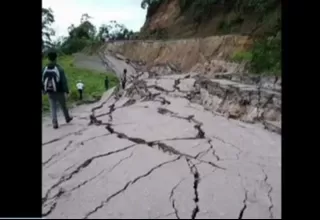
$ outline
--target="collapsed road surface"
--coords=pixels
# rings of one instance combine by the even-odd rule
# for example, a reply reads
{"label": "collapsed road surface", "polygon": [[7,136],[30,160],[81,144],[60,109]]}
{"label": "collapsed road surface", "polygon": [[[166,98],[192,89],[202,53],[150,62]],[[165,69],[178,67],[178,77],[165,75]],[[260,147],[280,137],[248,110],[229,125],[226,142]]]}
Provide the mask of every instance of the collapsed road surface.
{"label": "collapsed road surface", "polygon": [[47,117],[43,121],[43,217],[48,218],[155,218],[159,219],[182,218],[187,219],[204,218],[208,219],[213,218],[281,218],[281,135],[271,132],[256,124],[250,124],[220,116],[207,110],[192,100],[195,79],[192,74],[181,74],[160,76],[150,73],[138,73],[124,62],[107,55],[108,63],[119,75],[123,68],[128,68],[128,72],[132,80],[124,91],[117,92],[115,88],[109,90],[97,104],[82,106],[72,110],[75,119],[69,124],[62,125],[58,130],[53,130]]}

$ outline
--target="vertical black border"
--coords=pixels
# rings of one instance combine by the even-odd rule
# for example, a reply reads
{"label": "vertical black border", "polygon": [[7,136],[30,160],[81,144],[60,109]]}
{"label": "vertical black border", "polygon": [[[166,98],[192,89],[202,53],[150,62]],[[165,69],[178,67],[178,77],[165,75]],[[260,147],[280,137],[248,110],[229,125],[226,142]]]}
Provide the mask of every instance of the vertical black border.
{"label": "vertical black border", "polygon": [[311,2],[282,0],[282,65],[282,132],[282,218],[289,218],[289,216],[296,218],[300,217],[304,219],[319,208],[312,207],[317,204],[316,188],[318,188],[317,171],[310,172],[312,168],[316,168],[317,165],[310,164],[318,161],[318,158],[311,158],[319,155],[314,153],[318,145],[318,140],[312,140],[320,135],[314,133],[319,130],[317,121],[319,113],[319,97],[318,93],[319,88],[318,73],[319,60],[318,53],[318,29],[317,14],[318,16],[317,7],[312,7]]}
{"label": "vertical black border", "polygon": [[289,74],[289,68],[288,70],[289,65],[288,58],[288,48],[289,50],[288,43],[288,38],[289,32],[288,34],[289,29],[288,24],[289,19],[288,10],[288,0],[284,0],[282,3],[282,42],[281,40],[282,46],[282,147],[282,163],[281,161],[282,167],[282,177],[281,181],[282,187],[281,186],[282,198],[282,206],[281,204],[282,210],[282,218],[285,218],[286,214],[286,206],[285,208],[286,200],[285,196],[286,192],[285,184],[286,180],[286,174],[287,174],[285,170],[286,164],[286,148],[289,144],[286,137],[289,137],[288,132],[285,121],[290,119],[285,118],[287,115],[285,114],[287,101],[286,103],[285,98],[286,97],[289,84],[288,78]]}
{"label": "vertical black border", "polygon": [[0,198],[1,202],[0,217],[41,217],[42,169],[42,164],[41,159],[42,155],[41,140],[42,121],[41,106],[41,79],[40,75],[41,71],[41,8],[42,4],[41,0],[35,0],[33,1],[23,1],[19,2],[13,1],[6,2],[6,6],[3,6],[2,21],[3,26],[1,35],[2,39],[1,53],[3,58],[1,64],[1,88],[2,92],[1,99],[1,124],[2,131],[1,133],[0,188],[2,192]]}

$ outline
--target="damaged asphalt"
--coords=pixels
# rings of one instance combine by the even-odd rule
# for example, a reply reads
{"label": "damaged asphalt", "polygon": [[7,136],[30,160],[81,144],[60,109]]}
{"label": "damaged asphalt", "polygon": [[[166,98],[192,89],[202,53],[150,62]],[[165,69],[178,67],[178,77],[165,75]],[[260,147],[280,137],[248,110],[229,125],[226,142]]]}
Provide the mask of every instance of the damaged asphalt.
{"label": "damaged asphalt", "polygon": [[149,73],[136,73],[134,69],[123,61],[111,56],[106,56],[107,63],[111,64],[117,74],[121,74],[123,68],[127,68],[132,80],[124,91],[112,88],[104,95],[99,103],[81,106],[71,111],[75,118],[70,124],[63,125],[56,131],[49,126],[50,119],[43,119],[43,218],[160,218],[195,219],[230,218],[234,219],[257,218],[281,218],[281,135],[269,131],[257,124],[250,124],[220,116],[207,110],[201,105],[194,101],[197,94],[195,79],[189,74],[168,75],[155,78]]}

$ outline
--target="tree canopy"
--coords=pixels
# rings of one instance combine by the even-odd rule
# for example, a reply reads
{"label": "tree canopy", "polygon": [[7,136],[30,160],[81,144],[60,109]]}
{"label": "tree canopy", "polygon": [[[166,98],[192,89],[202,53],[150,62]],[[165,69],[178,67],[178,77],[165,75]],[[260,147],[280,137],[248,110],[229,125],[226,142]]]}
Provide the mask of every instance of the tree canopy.
{"label": "tree canopy", "polygon": [[52,9],[48,8],[49,9],[42,8],[42,46],[43,50],[44,50],[52,46],[52,42],[51,37],[55,35],[55,33],[51,26],[54,22],[54,17]]}
{"label": "tree canopy", "polygon": [[134,38],[137,34],[125,27],[125,25],[117,23],[115,20],[111,21],[107,24],[104,24],[97,28],[93,24],[91,21],[92,17],[86,13],[81,16],[80,20],[80,24],[76,26],[72,23],[68,28],[68,36],[60,36],[53,42],[52,38],[55,34],[53,29],[51,27],[55,20],[54,17],[54,12],[50,9],[42,8],[42,29],[43,51],[54,48],[59,52],[65,54],[70,54],[78,52],[82,50],[86,47],[92,45],[98,44],[105,41],[106,38],[114,40],[125,40]]}

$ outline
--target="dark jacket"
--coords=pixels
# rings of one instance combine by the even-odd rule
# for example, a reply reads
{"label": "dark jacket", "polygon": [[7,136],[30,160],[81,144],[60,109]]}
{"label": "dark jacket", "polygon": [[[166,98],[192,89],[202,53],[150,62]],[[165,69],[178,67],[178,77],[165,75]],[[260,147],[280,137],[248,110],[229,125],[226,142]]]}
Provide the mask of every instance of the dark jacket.
{"label": "dark jacket", "polygon": [[109,87],[109,80],[106,76],[104,83],[105,83],[105,88],[108,89]]}
{"label": "dark jacket", "polygon": [[[54,63],[50,63],[46,66],[49,68],[53,68],[55,65],[58,69],[60,74],[60,79],[59,84],[57,88],[57,92],[68,93],[69,93],[68,83],[64,70],[59,64]],[[43,67],[42,72],[42,91],[44,88],[44,81],[43,76],[45,67],[44,69]]]}
{"label": "dark jacket", "polygon": [[124,83],[127,81],[127,74],[125,73],[123,73],[122,80]]}

